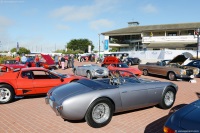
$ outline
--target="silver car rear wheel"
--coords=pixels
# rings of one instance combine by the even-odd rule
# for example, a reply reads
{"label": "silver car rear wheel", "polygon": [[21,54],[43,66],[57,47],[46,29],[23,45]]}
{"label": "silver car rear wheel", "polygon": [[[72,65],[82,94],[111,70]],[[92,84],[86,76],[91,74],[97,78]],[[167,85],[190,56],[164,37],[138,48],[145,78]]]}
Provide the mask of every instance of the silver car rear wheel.
{"label": "silver car rear wheel", "polygon": [[102,123],[108,120],[108,119],[110,115],[110,109],[108,105],[104,103],[100,103],[98,104],[93,108],[92,115],[92,119],[97,123]]}
{"label": "silver car rear wheel", "polygon": [[86,122],[87,120],[88,125],[92,126],[90,127],[98,128],[102,127],[106,125],[111,121],[114,110],[114,106],[112,102],[109,99],[105,98],[98,98],[100,99],[96,99],[90,106],[87,111],[85,117]]}

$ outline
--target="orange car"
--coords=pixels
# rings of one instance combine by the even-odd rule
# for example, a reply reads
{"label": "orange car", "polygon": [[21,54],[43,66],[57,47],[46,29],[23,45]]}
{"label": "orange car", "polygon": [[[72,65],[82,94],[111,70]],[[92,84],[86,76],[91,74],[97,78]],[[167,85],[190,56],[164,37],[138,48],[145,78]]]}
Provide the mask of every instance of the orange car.
{"label": "orange car", "polygon": [[32,67],[30,68],[14,69],[8,72],[4,72],[0,73],[0,104],[5,103],[12,102],[15,98],[15,96],[20,96],[33,95],[44,94],[46,93],[53,87],[82,79],[80,78],[82,77],[78,76],[62,74],[57,73],[44,68],[36,67]]}
{"label": "orange car", "polygon": [[137,68],[133,67],[129,67],[126,63],[112,63],[114,64],[110,64],[107,68],[110,70],[122,70],[129,71],[133,73],[137,76],[141,76],[142,75],[142,71],[141,71]]}

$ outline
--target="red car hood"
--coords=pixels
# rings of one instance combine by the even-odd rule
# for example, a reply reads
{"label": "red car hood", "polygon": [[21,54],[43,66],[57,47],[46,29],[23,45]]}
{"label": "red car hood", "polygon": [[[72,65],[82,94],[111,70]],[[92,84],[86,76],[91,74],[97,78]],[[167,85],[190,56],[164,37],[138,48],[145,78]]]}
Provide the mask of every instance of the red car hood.
{"label": "red car hood", "polygon": [[54,65],[55,63],[53,59],[52,59],[50,55],[46,55],[42,54],[40,55],[45,59],[47,64],[50,65]]}

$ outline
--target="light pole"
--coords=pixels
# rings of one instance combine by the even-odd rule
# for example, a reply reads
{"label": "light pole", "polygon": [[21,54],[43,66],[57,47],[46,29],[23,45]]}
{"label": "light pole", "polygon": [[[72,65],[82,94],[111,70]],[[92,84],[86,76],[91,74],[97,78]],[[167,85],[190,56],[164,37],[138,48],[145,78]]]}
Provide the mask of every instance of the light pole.
{"label": "light pole", "polygon": [[100,35],[102,34],[98,34],[99,36],[99,59],[100,57]]}
{"label": "light pole", "polygon": [[200,29],[198,29],[200,28],[196,29],[197,41],[197,60],[198,58],[198,54],[200,45],[199,41],[199,37]]}

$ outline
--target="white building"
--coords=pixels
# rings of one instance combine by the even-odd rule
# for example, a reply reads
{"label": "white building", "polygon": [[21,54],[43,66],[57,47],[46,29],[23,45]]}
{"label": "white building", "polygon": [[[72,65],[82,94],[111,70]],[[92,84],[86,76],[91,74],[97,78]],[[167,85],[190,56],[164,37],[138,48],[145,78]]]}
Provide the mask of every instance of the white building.
{"label": "white building", "polygon": [[120,51],[130,51],[151,50],[160,50],[164,49],[183,50],[197,50],[197,36],[195,33],[198,28],[200,28],[200,22],[194,23],[189,23],[169,24],[155,25],[139,26],[139,22],[129,22],[128,24],[129,26],[125,28],[110,31],[102,33],[100,34],[104,35],[104,50],[107,51],[112,48],[117,48],[119,52]]}

